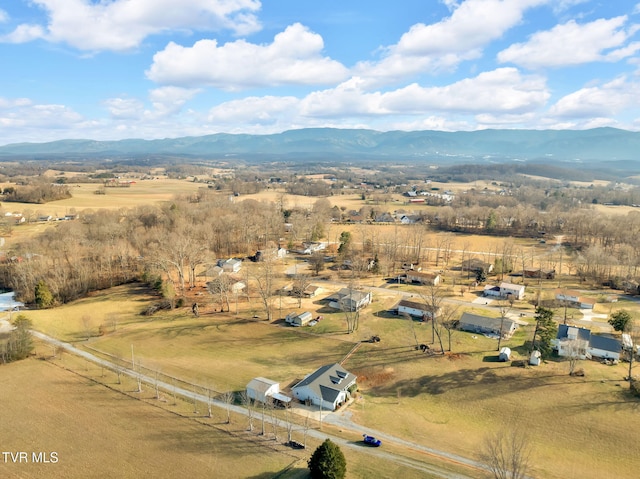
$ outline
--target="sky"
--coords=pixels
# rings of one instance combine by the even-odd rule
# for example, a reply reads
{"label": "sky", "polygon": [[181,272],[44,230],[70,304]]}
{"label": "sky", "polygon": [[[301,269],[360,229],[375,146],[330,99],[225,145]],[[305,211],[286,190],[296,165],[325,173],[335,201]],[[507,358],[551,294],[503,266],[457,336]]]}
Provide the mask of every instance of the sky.
{"label": "sky", "polygon": [[267,134],[309,127],[364,128],[382,131],[399,130],[472,131],[482,129],[585,129],[606,126],[640,131],[640,2],[623,0],[281,0],[0,0],[0,144],[76,139],[113,140],[132,138],[153,139],[225,133]]}

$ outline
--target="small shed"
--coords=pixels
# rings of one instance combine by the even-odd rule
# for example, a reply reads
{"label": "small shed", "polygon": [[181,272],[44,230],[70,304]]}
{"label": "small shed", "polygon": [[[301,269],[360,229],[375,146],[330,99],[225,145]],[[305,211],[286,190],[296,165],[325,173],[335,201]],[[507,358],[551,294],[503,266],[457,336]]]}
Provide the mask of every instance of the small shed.
{"label": "small shed", "polygon": [[509,361],[510,359],[511,352],[510,348],[506,347],[502,347],[499,352],[498,361],[503,362]]}
{"label": "small shed", "polygon": [[536,350],[535,350],[531,352],[531,353],[529,361],[529,364],[535,366],[539,366],[541,362],[541,355],[540,351]]}

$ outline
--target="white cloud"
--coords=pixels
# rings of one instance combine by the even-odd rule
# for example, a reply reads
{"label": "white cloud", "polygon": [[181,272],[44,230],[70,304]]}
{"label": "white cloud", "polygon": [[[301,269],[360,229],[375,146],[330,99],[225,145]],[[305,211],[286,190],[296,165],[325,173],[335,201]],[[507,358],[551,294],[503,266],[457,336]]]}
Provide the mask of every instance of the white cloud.
{"label": "white cloud", "polygon": [[228,90],[236,90],[245,88],[284,85],[308,85],[333,83],[343,80],[347,75],[347,69],[338,62],[322,56],[324,45],[322,37],[300,24],[294,24],[275,36],[273,43],[266,45],[258,45],[239,40],[219,46],[215,40],[200,40],[191,47],[184,47],[171,42],[161,51],[154,55],[154,61],[146,76],[157,83],[179,85],[206,85]]}
{"label": "white cloud", "polygon": [[[55,43],[65,43],[82,51],[94,51],[109,50],[118,51],[127,50],[137,47],[147,36],[171,30],[202,31],[230,30],[240,35],[257,31],[260,26],[255,14],[262,4],[257,0],[121,0],[103,1],[96,3],[90,0],[32,0],[32,3],[46,10],[49,20],[47,26],[19,25],[14,32],[6,36],[5,41],[28,41],[39,37]],[[32,36],[23,34],[27,30]]]}
{"label": "white cloud", "polygon": [[179,112],[185,103],[191,99],[201,91],[198,89],[188,89],[177,87],[168,86],[151,90],[149,95],[156,115],[163,116],[171,115]]}
{"label": "white cloud", "polygon": [[23,24],[20,25],[10,33],[5,35],[0,36],[0,42],[5,43],[25,43],[44,37],[44,31],[40,25],[33,25]]}
{"label": "white cloud", "polygon": [[444,1],[448,7],[455,8],[452,15],[437,23],[426,25],[421,23],[413,26],[403,35],[398,43],[386,49],[386,55],[380,62],[361,62],[356,67],[356,74],[365,78],[369,77],[374,82],[385,82],[417,73],[436,73],[440,71],[454,69],[463,61],[479,58],[482,54],[482,49],[491,42],[501,37],[507,31],[521,22],[525,11],[530,8],[547,3],[550,0],[468,0],[458,6],[455,2]]}
{"label": "white cloud", "polygon": [[584,88],[563,97],[550,108],[549,113],[553,118],[568,118],[611,117],[626,109],[640,108],[640,83],[629,82],[625,77],[621,77],[600,86],[593,86]]}
{"label": "white cloud", "polygon": [[142,102],[136,99],[130,98],[112,98],[105,101],[104,103],[112,118],[117,119],[137,119],[141,118],[144,112],[144,106]]}
{"label": "white cloud", "polygon": [[240,123],[245,124],[255,124],[266,125],[278,123],[285,124],[297,116],[300,100],[294,97],[282,97],[267,96],[263,97],[247,97],[240,100],[229,101],[210,109],[208,116],[208,121],[219,125]]}
{"label": "white cloud", "polygon": [[0,23],[4,23],[8,21],[9,20],[9,16],[7,12],[5,10],[1,9],[0,10]]}
{"label": "white cloud", "polygon": [[527,68],[556,67],[580,64],[597,61],[616,61],[622,58],[632,55],[639,50],[640,46],[636,44],[624,45],[630,35],[635,32],[636,26],[631,26],[629,30],[624,29],[627,19],[626,15],[609,19],[601,19],[585,24],[579,24],[572,20],[562,25],[558,25],[550,30],[536,33],[525,43],[518,43],[512,45],[498,54],[498,61],[502,63],[510,62]]}
{"label": "white cloud", "polygon": [[475,113],[480,112],[498,112],[521,113],[534,110],[543,106],[550,96],[545,79],[537,76],[523,76],[514,68],[502,68],[489,72],[484,72],[473,78],[468,78],[444,87],[424,87],[414,84],[391,93],[383,94],[382,105],[388,110],[420,113],[424,111],[433,110]]}

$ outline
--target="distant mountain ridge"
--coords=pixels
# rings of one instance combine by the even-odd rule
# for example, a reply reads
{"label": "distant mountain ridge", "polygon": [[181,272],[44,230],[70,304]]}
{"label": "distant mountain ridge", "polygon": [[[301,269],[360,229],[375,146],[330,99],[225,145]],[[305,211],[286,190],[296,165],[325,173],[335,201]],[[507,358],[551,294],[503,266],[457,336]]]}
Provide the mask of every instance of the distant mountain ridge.
{"label": "distant mountain ridge", "polygon": [[116,141],[74,140],[63,140],[45,143],[16,143],[0,147],[0,159],[59,159],[63,157],[75,159],[140,157],[146,155],[225,160],[235,156],[250,161],[310,159],[321,160],[409,160],[443,164],[514,161],[527,161],[599,163],[613,161],[629,164],[640,159],[640,133],[606,127],[587,130],[482,130],[466,132],[422,131],[394,131],[384,132],[362,129],[312,128],[286,131],[278,134],[259,135],[222,133],[203,136],[153,140],[129,139]]}

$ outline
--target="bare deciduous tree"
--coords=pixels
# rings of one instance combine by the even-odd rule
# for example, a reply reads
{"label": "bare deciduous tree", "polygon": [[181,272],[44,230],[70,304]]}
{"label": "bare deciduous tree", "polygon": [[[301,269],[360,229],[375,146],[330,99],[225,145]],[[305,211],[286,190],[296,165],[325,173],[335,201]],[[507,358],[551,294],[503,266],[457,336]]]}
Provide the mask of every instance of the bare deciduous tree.
{"label": "bare deciduous tree", "polygon": [[242,404],[247,410],[248,428],[249,431],[253,431],[254,426],[253,425],[254,410],[255,404],[254,400],[248,395],[246,391],[242,391],[240,394],[240,400]]}
{"label": "bare deciduous tree", "polygon": [[225,405],[226,414],[227,418],[227,424],[231,424],[231,406],[235,400],[235,396],[234,392],[230,391],[225,391],[220,395],[220,399]]}
{"label": "bare deciduous tree", "polygon": [[488,436],[485,440],[481,454],[483,460],[493,474],[495,479],[526,479],[530,464],[531,448],[528,437],[523,431],[516,429],[511,430],[501,430],[492,435]]}
{"label": "bare deciduous tree", "polygon": [[588,343],[586,340],[576,339],[571,340],[567,341],[564,347],[565,355],[568,361],[569,365],[569,375],[573,375],[575,373],[578,362],[585,357]]}

